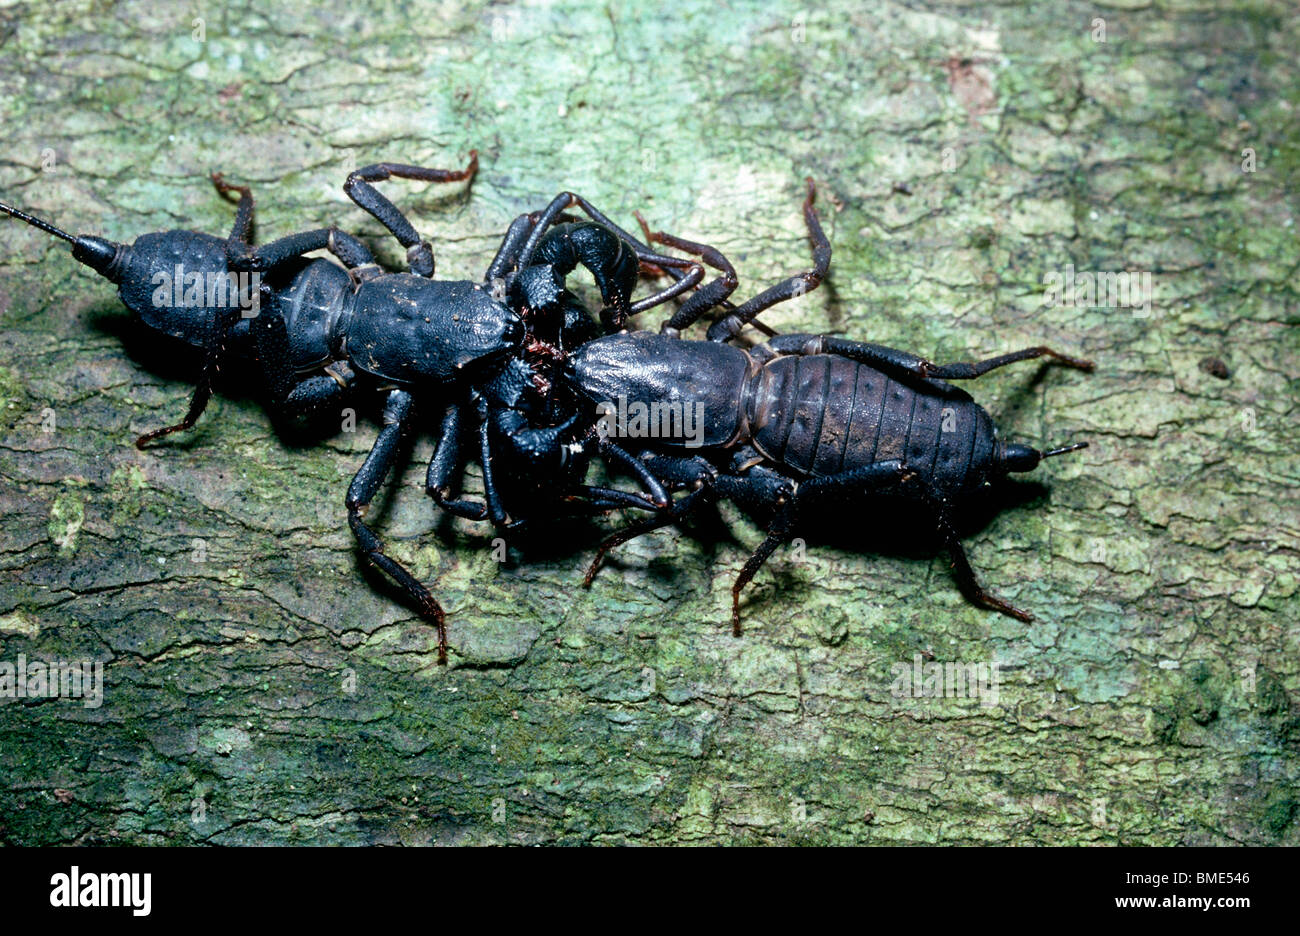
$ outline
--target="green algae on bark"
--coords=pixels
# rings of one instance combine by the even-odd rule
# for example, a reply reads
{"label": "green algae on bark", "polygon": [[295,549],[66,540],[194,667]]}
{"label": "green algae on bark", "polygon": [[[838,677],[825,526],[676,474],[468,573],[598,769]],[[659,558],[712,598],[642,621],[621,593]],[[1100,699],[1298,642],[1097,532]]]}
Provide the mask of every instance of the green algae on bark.
{"label": "green algae on bark", "polygon": [[[640,208],[655,226],[718,245],[753,289],[808,262],[798,209],[802,177],[815,176],[836,255],[826,285],[767,317],[779,330],[831,330],[951,361],[1047,342],[1097,359],[1094,376],[1007,368],[972,388],[1010,436],[1037,443],[1087,437],[1091,450],[1042,469],[1043,493],[973,533],[967,544],[986,583],[1039,615],[1028,627],[967,606],[938,556],[865,554],[840,543],[778,553],[747,596],[745,637],[725,629],[730,584],[760,532],[728,510],[734,540],[661,533],[629,545],[586,594],[575,585],[596,538],[591,531],[554,530],[554,547],[494,560],[491,532],[439,520],[421,489],[427,438],[376,513],[393,553],[430,583],[451,614],[452,666],[436,667],[436,635],[358,566],[341,508],[345,487],[376,432],[372,421],[307,449],[282,440],[240,387],[226,388],[192,434],[142,454],[132,435],[174,419],[188,395],[178,367],[140,353],[111,290],[34,231],[0,224],[0,498],[0,656],[104,660],[104,706],[0,700],[0,840],[7,843],[594,842],[1298,844],[1297,385],[1295,200],[1299,18],[1289,3],[1056,4],[677,4],[671,17],[642,2],[324,5],[263,13],[237,3],[209,14],[158,2],[21,4],[0,10],[0,193],[68,227],[119,239],[174,226],[224,233],[232,211],[205,180],[212,169],[254,186],[261,238],[335,222],[364,235],[394,265],[401,253],[340,191],[348,170],[379,159],[452,166],[477,147],[484,165],[469,194],[396,184],[392,193],[434,245],[441,276],[478,276],[510,218],[571,187],[626,222]],[[1044,276],[1066,269],[1152,273],[1152,311],[1045,304]],[[999,664],[998,699],[898,697],[893,668],[915,660]],[[1227,381],[1199,369],[1207,355],[1226,362]]]}

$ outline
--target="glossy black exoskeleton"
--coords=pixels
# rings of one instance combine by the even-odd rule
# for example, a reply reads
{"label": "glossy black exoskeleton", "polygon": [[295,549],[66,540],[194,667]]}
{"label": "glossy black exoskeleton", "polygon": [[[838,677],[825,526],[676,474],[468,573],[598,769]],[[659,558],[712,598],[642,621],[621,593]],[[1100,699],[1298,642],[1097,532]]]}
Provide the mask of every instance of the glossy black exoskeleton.
{"label": "glossy black exoskeleton", "polygon": [[[70,234],[15,208],[0,204],[0,210],[71,244],[73,257],[117,285],[123,303],[148,327],[204,350],[204,362],[187,414],[181,422],[141,435],[138,446],[194,425],[210,398],[213,379],[222,362],[243,362],[252,372],[270,411],[290,418],[338,406],[358,390],[384,393],[382,430],[346,494],[347,517],[364,557],[391,578],[440,632],[440,657],[446,659],[444,610],[425,587],[388,554],[362,517],[416,424],[416,400],[432,402],[439,432],[427,479],[427,491],[441,507],[459,516],[510,526],[522,520],[506,508],[510,501],[535,512],[543,501],[580,503],[591,509],[667,507],[668,497],[656,478],[613,440],[577,430],[576,414],[546,376],[569,350],[600,332],[564,281],[579,264],[591,271],[605,304],[600,317],[609,329],[620,328],[627,317],[692,289],[704,276],[700,263],[655,253],[599,221],[564,221],[562,211],[575,204],[600,221],[608,220],[577,195],[562,192],[545,211],[520,216],[511,224],[482,282],[433,280],[433,250],[371,182],[393,177],[442,182],[470,179],[478,167],[476,153],[465,170],[443,170],[383,163],[349,175],[344,190],[406,246],[412,273],[385,273],[360,241],[334,227],[291,235],[259,247],[250,245],[254,206],[250,189],[213,178],[221,193],[239,193],[235,225],[228,239],[185,230],[145,234],[130,245]],[[645,494],[583,484],[588,462],[598,455],[638,477]],[[483,467],[485,498],[480,503],[455,496],[458,479],[470,452]],[[674,271],[676,283],[635,303],[630,300],[642,265]],[[341,264],[303,254],[327,249]]]}
{"label": "glossy black exoskeleton", "polygon": [[[692,316],[677,316],[663,334],[635,332],[600,337],[581,346],[566,361],[566,376],[588,400],[587,410],[607,434],[628,442],[646,428],[659,428],[638,453],[650,470],[668,489],[684,491],[669,509],[606,540],[587,573],[587,585],[610,547],[685,517],[700,501],[723,496],[767,523],[767,537],[746,563],[733,588],[732,626],[738,634],[740,591],[777,547],[793,536],[799,517],[809,509],[897,493],[923,502],[949,554],[959,586],[973,603],[1028,621],[1033,617],[980,587],[952,524],[953,506],[1008,473],[1030,471],[1043,459],[1087,446],[1084,442],[1045,452],[999,439],[989,413],[947,380],[974,378],[1009,363],[1044,356],[1087,371],[1093,364],[1039,346],[978,362],[937,366],[911,353],[828,335],[786,333],[747,350],[728,343],[763,310],[817,287],[828,272],[832,252],[813,208],[815,191],[810,179],[803,211],[814,253],[814,267],[782,281],[712,324],[704,341],[682,340],[676,331],[691,324]],[[636,407],[650,415],[647,427],[628,427],[624,414]]]}

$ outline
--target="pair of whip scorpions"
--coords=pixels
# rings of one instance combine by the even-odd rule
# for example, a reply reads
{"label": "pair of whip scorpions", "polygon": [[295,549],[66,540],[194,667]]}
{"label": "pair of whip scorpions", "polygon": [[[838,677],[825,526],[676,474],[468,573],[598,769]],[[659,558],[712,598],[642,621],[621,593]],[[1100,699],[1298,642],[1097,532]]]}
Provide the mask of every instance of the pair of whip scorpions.
{"label": "pair of whip scorpions", "polygon": [[[182,421],[139,436],[137,446],[194,426],[210,398],[218,367],[228,360],[251,370],[272,416],[294,418],[335,407],[359,391],[383,394],[383,426],[345,496],[348,521],[364,558],[390,578],[439,633],[439,662],[446,662],[445,612],[427,588],[387,553],[363,516],[416,426],[416,401],[433,403],[440,415],[425,488],[439,506],[454,515],[508,529],[549,510],[637,508],[652,515],[605,541],[587,573],[588,585],[607,549],[634,536],[683,519],[706,499],[726,497],[751,514],[772,516],[766,537],[733,586],[733,626],[739,634],[739,592],[791,532],[802,510],[816,501],[868,497],[898,484],[920,495],[933,512],[964,592],[976,603],[1029,621],[1030,616],[980,589],[948,518],[949,505],[1000,474],[1033,469],[1041,459],[1083,447],[1086,442],[1045,452],[999,441],[987,413],[947,380],[972,378],[1008,363],[1044,355],[1086,370],[1092,365],[1040,346],[972,364],[937,366],[908,353],[823,335],[776,335],[755,319],[763,310],[816,287],[828,273],[831,249],[814,212],[812,180],[803,211],[814,250],[814,268],[782,281],[738,307],[728,300],[739,283],[733,266],[715,248],[644,228],[646,240],[695,255],[699,260],[659,253],[617,226],[581,196],[563,191],[543,210],[514,219],[480,282],[435,280],[433,248],[373,183],[395,178],[441,183],[468,181],[478,169],[476,152],[466,168],[457,171],[379,162],[350,174],[343,190],[405,247],[409,272],[385,272],[362,241],[332,225],[254,246],[251,190],[212,178],[223,195],[238,194],[235,223],[227,239],[184,229],[145,234],[128,245],[71,233],[4,203],[0,210],[70,244],[74,258],[117,285],[122,302],[145,326],[202,350],[204,360],[188,410]],[[632,452],[605,426],[599,408],[620,397],[649,405],[669,400],[703,412],[702,434],[691,444],[668,436]],[[631,316],[678,298],[684,299],[659,334],[623,331]],[[565,283],[579,264],[590,273],[602,297],[599,325]],[[584,483],[590,462],[596,458],[638,480],[639,492]],[[156,288],[160,278],[178,275],[202,283],[229,277],[229,290],[172,291]],[[483,499],[461,498],[458,481],[472,456],[482,466]],[[680,337],[683,331],[718,306],[727,312],[700,341]],[[673,283],[642,299],[631,299],[642,273],[668,274]],[[765,329],[770,340],[748,351],[730,343],[747,323]],[[324,249],[335,259],[303,256]],[[704,283],[706,264],[720,274]],[[572,207],[590,220],[569,220]]]}

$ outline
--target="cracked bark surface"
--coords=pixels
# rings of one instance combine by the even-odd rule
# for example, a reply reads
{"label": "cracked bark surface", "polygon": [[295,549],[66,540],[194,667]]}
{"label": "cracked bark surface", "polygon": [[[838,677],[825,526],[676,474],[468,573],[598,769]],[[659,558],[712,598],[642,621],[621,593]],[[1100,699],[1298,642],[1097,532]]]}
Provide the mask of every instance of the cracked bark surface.
{"label": "cracked bark surface", "polygon": [[[182,364],[141,349],[112,290],[35,231],[0,223],[0,658],[105,660],[105,703],[0,700],[0,840],[9,843],[711,842],[1297,844],[1297,591],[1296,317],[1297,13],[1287,2],[853,4],[677,4],[671,17],[623,0],[607,5],[325,5],[272,15],[155,3],[11,5],[0,11],[0,194],[68,228],[122,240],[174,226],[225,234],[234,214],[205,179],[211,169],[254,187],[261,240],[336,221],[399,263],[396,247],[340,191],[349,169],[382,159],[454,167],[476,146],[484,166],[470,193],[394,183],[385,187],[435,246],[440,276],[478,277],[510,218],[571,187],[627,222],[639,207],[657,227],[717,245],[738,265],[745,295],[808,262],[798,209],[802,176],[816,176],[836,256],[826,286],[766,317],[780,331],[832,329],[948,362],[1044,343],[1097,359],[1095,375],[1008,367],[971,387],[1009,436],[1038,444],[1089,438],[1092,449],[1039,470],[1043,494],[1001,514],[965,541],[986,584],[1039,615],[1029,626],[967,606],[938,556],[872,555],[841,545],[778,552],[747,596],[745,638],[726,628],[730,584],[760,531],[726,510],[736,542],[662,533],[627,546],[587,594],[576,587],[596,536],[553,532],[554,547],[495,563],[488,531],[440,522],[421,488],[426,437],[377,516],[390,548],[450,610],[452,666],[437,668],[434,632],[360,572],[341,507],[347,482],[375,435],[373,419],[312,447],[288,445],[237,386],[220,395],[192,434],[142,454],[132,436],[180,416],[188,395]],[[895,666],[917,656],[1001,664],[998,704],[894,696]],[[1045,304],[1043,276],[1066,269],[1154,272],[1152,312]]]}

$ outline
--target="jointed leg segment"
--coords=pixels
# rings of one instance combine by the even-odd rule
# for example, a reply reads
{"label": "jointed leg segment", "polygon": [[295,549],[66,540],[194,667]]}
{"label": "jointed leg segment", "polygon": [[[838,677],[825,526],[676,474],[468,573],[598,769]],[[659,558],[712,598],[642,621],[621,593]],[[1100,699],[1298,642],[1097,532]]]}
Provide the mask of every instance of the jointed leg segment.
{"label": "jointed leg segment", "polygon": [[446,663],[447,645],[444,611],[432,594],[399,563],[385,553],[381,539],[364,523],[363,516],[379,487],[390,471],[409,431],[414,409],[413,397],[404,390],[393,390],[389,394],[383,413],[384,424],[371,451],[350,485],[346,500],[349,524],[367,561],[382,571],[399,586],[424,617],[436,626],[439,642],[439,663]]}
{"label": "jointed leg segment", "polygon": [[356,204],[383,224],[407,251],[407,257],[411,272],[419,276],[432,277],[434,272],[434,257],[430,243],[421,240],[413,225],[393,203],[376,189],[371,183],[395,178],[442,183],[470,180],[478,169],[478,155],[476,150],[470,153],[470,162],[464,170],[437,169],[394,163],[379,163],[367,166],[352,172],[344,184],[344,191]]}

